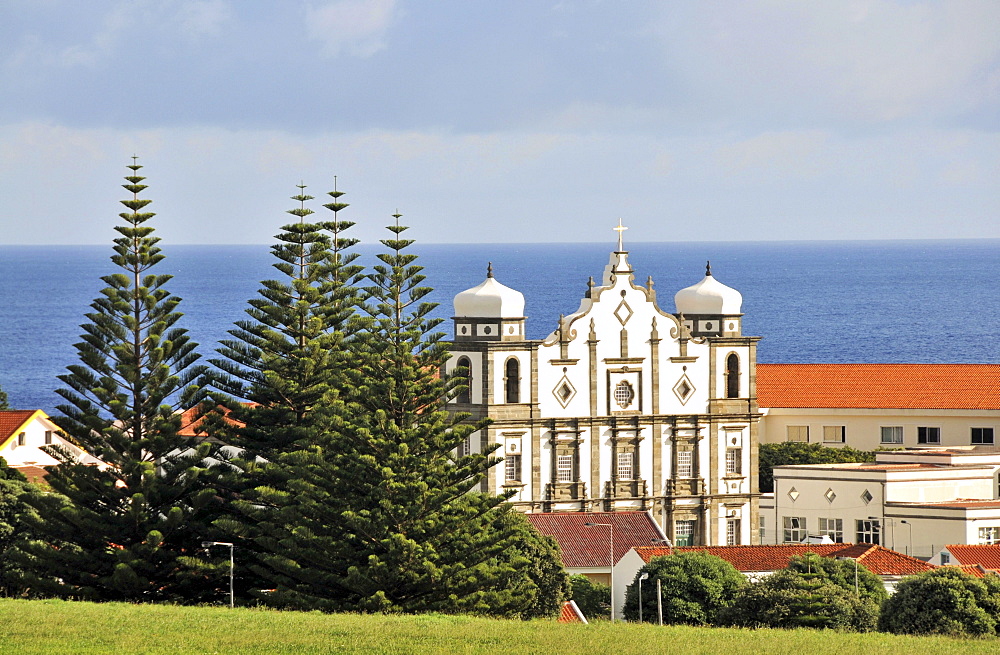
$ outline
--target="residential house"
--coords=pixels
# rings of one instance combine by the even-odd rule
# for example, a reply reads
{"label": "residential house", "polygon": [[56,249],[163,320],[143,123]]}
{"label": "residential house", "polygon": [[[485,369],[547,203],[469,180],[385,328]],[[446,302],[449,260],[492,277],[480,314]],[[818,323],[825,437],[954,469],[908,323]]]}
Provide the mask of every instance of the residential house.
{"label": "residential house", "polygon": [[11,468],[19,470],[31,481],[41,481],[45,475],[44,467],[61,463],[54,455],[54,448],[58,448],[74,457],[78,462],[94,465],[103,465],[100,461],[68,441],[43,410],[2,410],[0,414],[0,454]]}

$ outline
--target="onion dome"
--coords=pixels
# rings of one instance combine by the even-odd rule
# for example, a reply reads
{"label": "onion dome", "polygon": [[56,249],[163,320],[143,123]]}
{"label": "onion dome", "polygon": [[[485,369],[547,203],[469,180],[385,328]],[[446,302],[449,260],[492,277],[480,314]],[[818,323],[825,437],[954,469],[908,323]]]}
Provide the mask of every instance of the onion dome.
{"label": "onion dome", "polygon": [[738,291],[719,282],[712,276],[710,262],[706,267],[706,276],[696,284],[681,290],[675,294],[675,302],[677,313],[687,315],[732,315],[741,313],[742,296]]}
{"label": "onion dome", "polygon": [[523,294],[496,281],[493,275],[492,266],[490,262],[485,281],[477,286],[457,294],[453,301],[454,305],[455,317],[498,318],[520,318],[524,316],[524,308],[525,302]]}

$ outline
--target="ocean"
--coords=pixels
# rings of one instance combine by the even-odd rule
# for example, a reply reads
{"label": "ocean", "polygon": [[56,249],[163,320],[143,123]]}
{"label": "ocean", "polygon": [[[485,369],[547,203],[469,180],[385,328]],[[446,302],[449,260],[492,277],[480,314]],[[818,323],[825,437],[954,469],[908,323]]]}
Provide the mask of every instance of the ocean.
{"label": "ocean", "polygon": [[[761,336],[757,360],[769,363],[824,363],[885,362],[912,363],[1000,363],[1000,240],[950,240],[940,241],[626,243],[638,285],[652,275],[661,309],[674,312],[673,293],[702,279],[707,259],[711,260],[714,277],[743,293],[744,334]],[[100,277],[115,272],[109,246],[0,246],[0,384],[13,408],[55,410],[60,374],[77,361],[74,349],[91,302],[103,286]],[[408,251],[418,255],[429,285],[435,289],[428,300],[440,303],[432,315],[445,320],[440,329],[450,335],[453,295],[484,280],[487,264],[492,261],[496,280],[525,294],[528,337],[541,339],[555,328],[559,315],[574,313],[592,275],[598,282],[615,243],[601,244],[414,244]],[[268,246],[173,246],[161,242],[166,258],[156,269],[175,276],[166,289],[184,299],[178,308],[186,315],[180,325],[189,330],[206,360],[235,321],[243,318],[247,300],[256,294],[260,280],[278,276]],[[361,247],[364,262],[372,263],[378,246]]]}

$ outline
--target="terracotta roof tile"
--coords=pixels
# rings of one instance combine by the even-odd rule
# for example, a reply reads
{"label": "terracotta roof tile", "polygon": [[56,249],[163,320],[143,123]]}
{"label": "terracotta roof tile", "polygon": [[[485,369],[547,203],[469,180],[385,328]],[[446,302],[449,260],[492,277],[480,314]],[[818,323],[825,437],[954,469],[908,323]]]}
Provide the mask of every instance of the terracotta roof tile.
{"label": "terracotta roof tile", "polygon": [[556,622],[565,623],[588,623],[582,612],[573,600],[563,602],[560,615]]}
{"label": "terracotta roof tile", "polygon": [[[907,575],[937,568],[918,559],[872,544],[787,544],[781,545],[687,547],[676,548],[676,552],[692,552],[703,551],[722,558],[744,573],[754,572],[775,571],[786,568],[790,558],[812,552],[823,557],[846,557],[855,558],[873,573],[882,576]],[[653,557],[670,554],[670,548],[657,547],[653,548],[636,548],[637,553],[647,562]]]}
{"label": "terracotta roof tile", "polygon": [[761,407],[818,408],[931,409],[961,409],[1000,410],[1000,364],[758,364],[756,368],[758,401]]}
{"label": "terracotta roof tile", "polygon": [[962,572],[977,578],[983,578],[987,575],[987,571],[982,566],[977,564],[971,565],[963,565],[955,567],[962,571]]}
{"label": "terracotta roof tile", "polygon": [[614,549],[615,563],[633,547],[647,546],[664,536],[655,522],[647,512],[636,511],[632,512],[560,512],[527,514],[526,518],[540,533],[553,537],[561,548],[564,566],[571,568],[610,568],[610,528],[598,526],[585,526],[587,522],[614,525]]}
{"label": "terracotta roof tile", "polygon": [[946,547],[953,559],[963,566],[968,565],[981,565],[987,569],[1000,569],[1000,545],[948,545]]}
{"label": "terracotta roof tile", "polygon": [[0,444],[4,443],[10,437],[39,410],[2,410],[0,413]]}

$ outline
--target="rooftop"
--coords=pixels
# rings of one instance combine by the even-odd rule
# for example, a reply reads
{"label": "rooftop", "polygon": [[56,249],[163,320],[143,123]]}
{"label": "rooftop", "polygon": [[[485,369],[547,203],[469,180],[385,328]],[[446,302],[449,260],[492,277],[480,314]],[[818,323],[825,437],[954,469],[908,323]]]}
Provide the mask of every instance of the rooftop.
{"label": "rooftop", "polygon": [[[775,545],[683,547],[674,550],[679,553],[702,551],[723,558],[743,573],[773,571],[786,568],[791,557],[812,553],[829,558],[846,557],[855,559],[873,573],[882,576],[893,576],[908,575],[930,570],[936,567],[920,560],[874,544],[842,544],[797,544]],[[646,563],[653,557],[670,554],[671,549],[667,547],[644,547],[635,550]]]}
{"label": "rooftop", "polygon": [[983,568],[993,570],[1000,569],[1000,545],[948,545],[946,548],[956,562],[962,566],[981,565]]}
{"label": "rooftop", "polygon": [[666,537],[648,513],[639,511],[627,512],[562,512],[525,514],[528,520],[540,533],[553,537],[558,543],[562,552],[564,566],[568,568],[610,568],[610,529],[600,525],[586,526],[585,523],[609,524],[614,526],[614,559],[615,563],[633,547],[649,546],[655,540]]}
{"label": "rooftop", "polygon": [[1000,410],[1000,364],[758,364],[756,369],[758,401],[763,408],[828,408]]}

